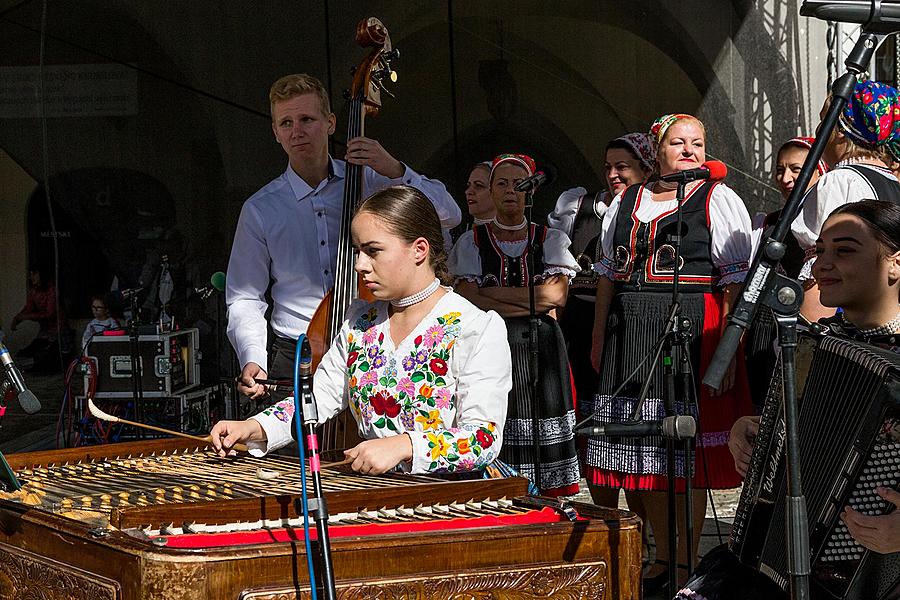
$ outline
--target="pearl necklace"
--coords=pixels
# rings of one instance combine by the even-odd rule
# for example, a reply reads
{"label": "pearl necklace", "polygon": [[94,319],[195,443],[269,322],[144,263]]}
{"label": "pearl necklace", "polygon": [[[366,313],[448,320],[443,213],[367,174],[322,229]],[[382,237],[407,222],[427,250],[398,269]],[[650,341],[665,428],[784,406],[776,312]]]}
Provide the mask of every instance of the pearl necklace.
{"label": "pearl necklace", "polygon": [[867,329],[859,329],[848,320],[843,312],[841,314],[841,319],[844,324],[849,327],[856,328],[860,335],[868,337],[895,334],[900,328],[900,312],[891,320],[882,325]]}
{"label": "pearl necklace", "polygon": [[527,219],[523,215],[523,220],[520,224],[511,226],[501,224],[495,216],[491,221],[495,226],[502,230],[509,231],[516,231],[524,229],[528,223]]}
{"label": "pearl necklace", "polygon": [[431,296],[440,286],[440,280],[436,277],[426,288],[416,293],[406,297],[390,301],[391,305],[395,307],[402,308],[408,307],[421,302]]}

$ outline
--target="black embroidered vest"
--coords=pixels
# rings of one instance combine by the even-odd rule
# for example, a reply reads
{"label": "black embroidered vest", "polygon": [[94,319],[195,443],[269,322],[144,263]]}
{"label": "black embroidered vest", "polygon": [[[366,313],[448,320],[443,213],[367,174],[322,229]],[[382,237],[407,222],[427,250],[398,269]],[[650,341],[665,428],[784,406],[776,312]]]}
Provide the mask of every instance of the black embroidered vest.
{"label": "black embroidered vest", "polygon": [[544,267],[543,256],[543,244],[547,234],[547,226],[530,223],[533,246],[525,249],[520,257],[511,257],[504,254],[498,243],[487,224],[473,226],[474,243],[479,250],[482,268],[482,281],[479,287],[526,287],[528,283],[528,273],[527,258],[529,253],[533,253],[533,263],[538,275],[543,272]]}
{"label": "black embroidered vest", "polygon": [[[900,184],[886,176],[876,169],[872,169],[858,165],[848,164],[837,167],[840,169],[850,169],[865,179],[872,191],[873,197],[869,199],[888,201],[896,203],[900,203]],[[862,200],[863,198],[853,200]]]}
{"label": "black embroidered vest", "polygon": [[571,239],[570,251],[576,258],[584,253],[591,240],[601,233],[602,218],[597,216],[595,206],[600,200],[602,192],[592,193],[588,192],[579,199],[579,206],[575,216]]}
{"label": "black embroidered vest", "polygon": [[593,265],[599,261],[598,251],[600,247],[599,240],[603,219],[597,215],[595,208],[596,204],[601,201],[602,192],[587,193],[579,199],[579,207],[575,217],[570,250],[579,265],[579,270],[569,284],[569,294],[577,294],[581,296],[595,296],[598,275],[593,269]]}
{"label": "black embroidered vest", "polygon": [[[675,250],[672,239],[677,230],[677,213],[674,208],[648,223],[641,223],[636,215],[644,185],[631,185],[623,194],[618,211],[614,233],[614,270],[616,289],[620,291],[670,290],[674,271]],[[679,289],[689,292],[711,292],[720,272],[711,259],[711,237],[708,208],[712,192],[718,182],[705,182],[691,191],[683,202],[679,280]]]}

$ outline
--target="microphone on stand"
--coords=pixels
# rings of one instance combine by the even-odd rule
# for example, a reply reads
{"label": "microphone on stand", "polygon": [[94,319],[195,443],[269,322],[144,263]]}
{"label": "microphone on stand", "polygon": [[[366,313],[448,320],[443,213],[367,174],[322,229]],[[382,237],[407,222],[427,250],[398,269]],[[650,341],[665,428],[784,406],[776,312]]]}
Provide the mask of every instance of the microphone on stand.
{"label": "microphone on stand", "polygon": [[551,173],[539,171],[533,175],[522,180],[515,185],[514,189],[518,192],[532,191],[543,185],[551,183],[556,177]]}
{"label": "microphone on stand", "polygon": [[689,439],[696,436],[696,423],[694,417],[687,415],[679,415],[666,417],[660,420],[642,421],[630,421],[615,423],[607,423],[596,426],[581,428],[576,432],[583,435],[613,437],[636,437],[659,436],[672,439]]}
{"label": "microphone on stand", "polygon": [[685,183],[697,180],[712,180],[716,181],[724,179],[727,175],[728,170],[726,164],[720,161],[707,161],[699,168],[680,171],[659,177],[659,180],[667,182],[680,182]]}
{"label": "microphone on stand", "polygon": [[874,33],[892,33],[900,30],[900,0],[882,0],[878,1],[870,0],[804,0],[799,12],[803,16],[811,16],[822,20],[860,24],[864,30]]}
{"label": "microphone on stand", "polygon": [[37,412],[41,409],[41,405],[39,401],[35,396],[27,387],[18,369],[13,362],[11,355],[7,347],[0,341],[0,366],[6,373],[8,379],[18,392],[18,401],[23,410],[28,414],[33,414]]}
{"label": "microphone on stand", "polygon": [[314,426],[318,421],[318,417],[315,400],[313,393],[312,354],[311,345],[305,335],[301,344],[299,370],[299,392],[303,415],[304,424],[311,424]]}

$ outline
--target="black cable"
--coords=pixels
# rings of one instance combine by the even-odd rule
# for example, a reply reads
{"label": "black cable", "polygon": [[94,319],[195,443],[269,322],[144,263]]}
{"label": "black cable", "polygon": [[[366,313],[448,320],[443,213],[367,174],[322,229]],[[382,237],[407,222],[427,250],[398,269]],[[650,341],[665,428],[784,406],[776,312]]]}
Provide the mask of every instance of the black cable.
{"label": "black cable", "polygon": [[455,180],[459,181],[462,174],[460,170],[459,157],[459,149],[458,132],[459,128],[458,119],[458,109],[456,80],[455,57],[454,24],[452,0],[447,0],[448,35],[449,69],[451,107],[452,126],[453,130],[454,164],[454,170]]}
{"label": "black cable", "polygon": [[333,86],[332,63],[330,37],[330,17],[328,5],[328,0],[323,0],[324,18],[325,49],[327,84],[328,95],[330,100],[333,99]]}
{"label": "black cable", "polygon": [[[63,369],[64,361],[62,345],[63,341],[59,277],[59,248],[58,235],[51,198],[49,155],[49,147],[44,80],[46,29],[48,6],[48,0],[42,0],[42,7],[40,28],[38,89],[39,93],[39,104],[41,131],[43,184],[51,235],[53,250],[54,292],[55,314],[57,334],[57,351],[60,369]],[[42,280],[41,285],[46,286],[48,282]]]}
{"label": "black cable", "polygon": [[[41,47],[43,47],[45,37],[62,44],[66,45],[114,64],[120,65],[137,72],[167,83],[176,87],[240,110],[256,116],[262,117],[270,122],[271,116],[267,113],[251,108],[225,98],[139,66],[119,59],[58,36],[45,34],[44,17],[42,17],[42,26],[38,30],[27,25],[4,17],[0,19],[4,22],[14,25],[31,32],[38,33],[41,37]],[[46,11],[47,0],[43,0],[43,5]]]}

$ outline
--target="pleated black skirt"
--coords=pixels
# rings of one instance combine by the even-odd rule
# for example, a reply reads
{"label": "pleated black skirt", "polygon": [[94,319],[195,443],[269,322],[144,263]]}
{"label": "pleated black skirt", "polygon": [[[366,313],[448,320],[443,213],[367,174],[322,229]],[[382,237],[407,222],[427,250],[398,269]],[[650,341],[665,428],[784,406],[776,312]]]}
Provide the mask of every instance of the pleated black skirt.
{"label": "pleated black skirt", "polygon": [[544,494],[575,494],[580,477],[573,429],[575,421],[570,375],[564,338],[557,322],[548,316],[538,318],[538,395],[535,402],[531,393],[529,373],[529,317],[505,318],[512,357],[513,386],[511,390],[500,458],[533,481],[535,460],[532,416],[537,412],[539,427],[541,478],[539,487]]}

